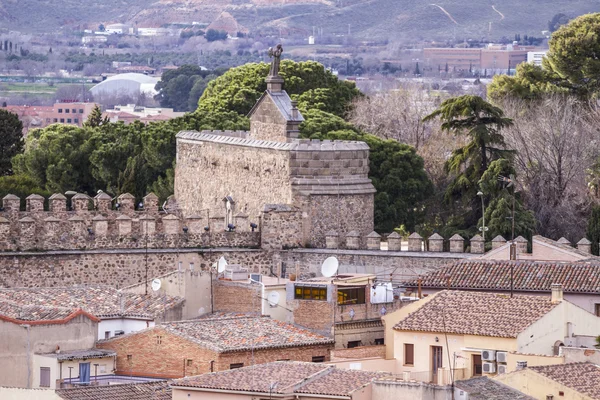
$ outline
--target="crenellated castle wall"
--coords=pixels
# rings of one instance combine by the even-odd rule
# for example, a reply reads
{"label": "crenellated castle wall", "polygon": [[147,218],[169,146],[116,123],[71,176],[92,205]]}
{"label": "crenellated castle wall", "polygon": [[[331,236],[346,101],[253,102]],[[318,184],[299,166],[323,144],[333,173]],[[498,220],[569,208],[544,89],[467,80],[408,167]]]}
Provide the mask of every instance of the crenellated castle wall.
{"label": "crenellated castle wall", "polygon": [[[209,224],[206,216],[189,216],[185,218],[159,211],[157,198],[152,194],[146,196],[142,204],[135,208],[134,197],[128,194],[121,195],[114,204],[109,195],[101,194],[92,199],[82,194],[75,195],[71,200],[71,206],[67,209],[67,198],[57,193],[47,200],[35,194],[26,198],[26,211],[19,211],[20,199],[12,194],[3,198],[3,210],[0,214],[0,251],[93,250],[102,249],[185,248],[228,247],[247,248],[258,248],[260,244],[260,232],[251,232],[249,227],[241,226],[231,233],[222,229],[205,229]],[[48,211],[44,210],[46,202]]]}

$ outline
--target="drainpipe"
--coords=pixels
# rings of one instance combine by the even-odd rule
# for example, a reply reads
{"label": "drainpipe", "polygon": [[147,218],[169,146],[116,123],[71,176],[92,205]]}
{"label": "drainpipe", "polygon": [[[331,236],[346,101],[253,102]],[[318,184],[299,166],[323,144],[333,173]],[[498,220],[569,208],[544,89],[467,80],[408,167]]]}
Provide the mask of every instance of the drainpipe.
{"label": "drainpipe", "polygon": [[30,389],[32,385],[31,382],[31,357],[30,338],[30,325],[26,324],[21,326],[27,330],[27,358],[27,388]]}

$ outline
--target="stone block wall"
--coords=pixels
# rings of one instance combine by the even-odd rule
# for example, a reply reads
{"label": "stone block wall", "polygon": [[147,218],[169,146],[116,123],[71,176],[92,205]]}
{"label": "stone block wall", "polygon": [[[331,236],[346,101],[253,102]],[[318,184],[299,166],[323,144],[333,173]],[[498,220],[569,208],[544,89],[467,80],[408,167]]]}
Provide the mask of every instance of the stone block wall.
{"label": "stone block wall", "polygon": [[253,139],[268,141],[283,142],[287,142],[287,121],[282,115],[270,96],[266,95],[261,100],[260,106],[252,114],[250,118],[251,122],[251,129],[250,133]]}
{"label": "stone block wall", "polygon": [[177,159],[175,185],[175,196],[184,216],[209,214],[223,219],[226,211],[223,199],[230,195],[234,201],[233,214],[244,213],[248,217],[248,222],[259,223],[259,218],[263,209],[266,204],[292,204],[292,194],[290,181],[289,152],[285,151],[288,144],[229,137],[215,134],[189,133],[182,132],[178,135],[177,146]]}
{"label": "stone block wall", "polygon": [[277,205],[266,205],[260,221],[261,247],[266,250],[277,249],[284,249],[302,247],[306,245],[304,229],[304,222],[302,216],[302,211],[296,207],[285,205],[275,204]]}
{"label": "stone block wall", "polygon": [[110,198],[108,205],[96,202],[97,209],[90,211],[91,199],[84,195],[72,199],[72,211],[67,211],[66,199],[55,196],[49,200],[51,211],[44,211],[43,207],[44,199],[41,197],[27,200],[27,211],[21,211],[12,203],[21,201],[15,196],[8,196],[3,199],[4,211],[0,213],[0,251],[28,251],[106,249],[177,248],[222,247],[249,247],[258,248],[260,244],[260,232],[250,232],[249,227],[239,227],[233,232],[227,232],[222,229],[215,231],[205,231],[206,220],[199,217],[180,218],[175,215],[159,212],[156,203],[148,203],[140,210],[134,210],[133,202],[124,195],[119,197],[120,208],[111,210]]}
{"label": "stone block wall", "polygon": [[350,178],[356,179],[361,178],[368,178],[369,166],[369,146],[363,142],[355,142],[301,139],[292,143],[290,154],[290,172],[293,178],[315,180],[314,184],[321,184],[320,179],[331,178],[335,179]]}

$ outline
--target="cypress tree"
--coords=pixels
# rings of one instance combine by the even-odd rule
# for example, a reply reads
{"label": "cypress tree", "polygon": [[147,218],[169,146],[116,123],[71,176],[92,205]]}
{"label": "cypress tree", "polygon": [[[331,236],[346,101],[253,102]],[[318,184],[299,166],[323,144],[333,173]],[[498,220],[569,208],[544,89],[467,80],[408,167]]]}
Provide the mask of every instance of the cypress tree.
{"label": "cypress tree", "polygon": [[598,204],[592,208],[591,214],[588,220],[588,225],[586,235],[588,240],[592,241],[592,254],[597,255],[599,254],[600,228],[600,206]]}

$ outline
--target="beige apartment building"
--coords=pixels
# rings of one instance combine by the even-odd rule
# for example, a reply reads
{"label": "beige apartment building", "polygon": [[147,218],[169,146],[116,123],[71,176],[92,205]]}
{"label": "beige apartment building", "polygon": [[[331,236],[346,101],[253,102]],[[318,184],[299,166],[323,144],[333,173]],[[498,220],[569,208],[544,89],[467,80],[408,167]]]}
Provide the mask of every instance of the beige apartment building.
{"label": "beige apartment building", "polygon": [[97,104],[95,103],[71,102],[64,102],[60,103],[56,103],[52,106],[15,106],[9,105],[4,109],[17,115],[23,124],[23,132],[25,136],[29,130],[39,128],[44,128],[49,125],[58,123],[79,126],[81,127]]}

